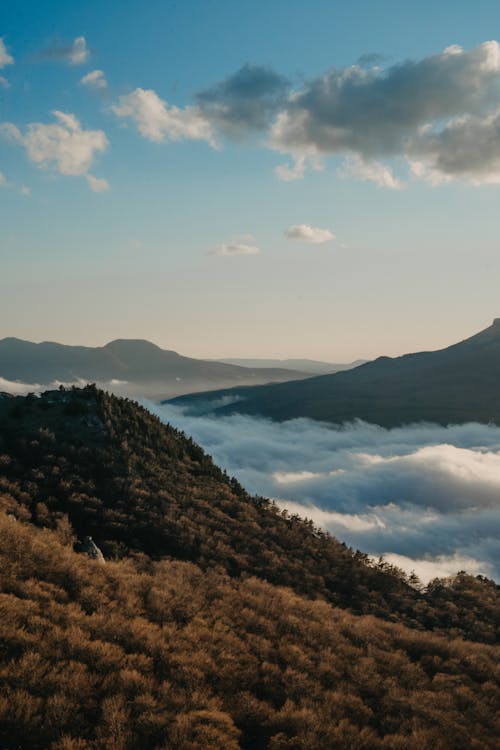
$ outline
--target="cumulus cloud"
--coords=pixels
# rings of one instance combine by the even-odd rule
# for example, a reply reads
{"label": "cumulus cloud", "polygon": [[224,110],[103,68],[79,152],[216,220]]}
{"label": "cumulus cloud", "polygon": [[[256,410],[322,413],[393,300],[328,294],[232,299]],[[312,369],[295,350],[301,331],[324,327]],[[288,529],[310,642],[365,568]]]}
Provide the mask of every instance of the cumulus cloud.
{"label": "cumulus cloud", "polygon": [[272,118],[284,104],[290,85],[288,80],[268,67],[246,64],[235,73],[211,88],[198,93],[197,100],[201,109],[210,120],[215,123],[230,137],[240,138],[252,132],[265,130],[271,123]]}
{"label": "cumulus cloud", "polygon": [[103,178],[98,178],[90,174],[87,174],[86,177],[88,183],[93,192],[98,193],[108,191],[110,188],[109,184],[107,180]]}
{"label": "cumulus cloud", "polygon": [[118,103],[112,106],[112,110],[119,118],[129,118],[134,121],[141,135],[154,142],[187,140],[198,140],[207,141],[211,146],[216,147],[214,132],[209,121],[198,107],[190,107],[180,108],[170,105],[159,97],[155,90],[137,88],[132,92],[120,97]]}
{"label": "cumulus cloud", "polygon": [[10,65],[14,63],[14,59],[8,52],[2,37],[0,39],[0,68]]}
{"label": "cumulus cloud", "polygon": [[20,129],[11,123],[0,124],[0,131],[13,142],[23,146],[30,161],[43,169],[55,168],[62,175],[86,175],[91,186],[96,179],[89,176],[88,171],[92,165],[97,154],[105,151],[108,145],[108,141],[104,132],[100,130],[84,130],[75,115],[58,111],[53,111],[56,121],[50,124],[38,123],[29,123],[23,135]]}
{"label": "cumulus cloud", "polygon": [[8,186],[8,182],[6,177],[5,177],[4,173],[0,171],[0,187],[6,187]]}
{"label": "cumulus cloud", "polygon": [[81,78],[80,81],[81,84],[91,89],[104,91],[107,87],[107,81],[102,70],[97,69],[88,73]]}
{"label": "cumulus cloud", "polygon": [[[14,58],[9,54],[7,50],[4,42],[2,38],[0,38],[0,69],[8,65],[12,65],[14,62]],[[5,88],[10,88],[9,82],[4,76],[0,76],[0,86],[3,86]]]}
{"label": "cumulus cloud", "polygon": [[20,189],[20,194],[26,197],[32,196],[31,195],[31,193],[32,191],[30,187],[25,185],[22,185]]}
{"label": "cumulus cloud", "polygon": [[320,244],[334,240],[336,236],[328,229],[323,229],[305,224],[291,225],[285,232],[285,235],[288,240],[300,241],[313,244]]}
{"label": "cumulus cloud", "polygon": [[78,36],[70,43],[61,43],[57,42],[44,49],[41,54],[43,58],[50,60],[62,60],[73,66],[77,66],[86,63],[90,56],[90,52],[87,46],[86,40],[84,36]]}
{"label": "cumulus cloud", "polygon": [[422,130],[408,145],[409,160],[413,174],[436,185],[458,178],[462,178],[474,185],[500,183],[500,106],[485,115],[467,115],[453,119],[439,130],[430,127]]}
{"label": "cumulus cloud", "polygon": [[280,505],[309,518],[348,544],[375,556],[381,555],[409,572],[413,570],[423,579],[454,573],[460,569],[500,578],[500,429],[495,426],[474,424],[446,427],[422,424],[389,430],[360,422],[337,427],[304,419],[281,423],[240,415],[218,418],[205,414],[193,416],[177,406],[148,404],[149,408],[165,420],[188,433],[211,454],[216,462],[237,478],[250,492],[274,498]]}
{"label": "cumulus cloud", "polygon": [[[412,175],[436,184],[461,178],[475,185],[500,181],[500,45],[495,41],[487,41],[468,51],[455,44],[426,58],[385,65],[381,55],[364,55],[355,65],[333,69],[292,89],[288,80],[270,68],[247,64],[235,73],[197,95],[197,107],[183,110],[161,106],[160,125],[141,122],[140,128],[147,137],[161,141],[168,129],[167,121],[169,111],[178,119],[194,117],[198,123],[202,120],[206,141],[218,130],[230,138],[239,139],[251,133],[262,133],[267,147],[292,159],[275,167],[275,174],[284,182],[302,178],[308,169],[321,170],[328,155],[345,157],[339,173],[393,190],[402,186],[387,160],[396,160],[409,165]],[[133,116],[125,104],[119,106]]]}
{"label": "cumulus cloud", "polygon": [[283,152],[287,150],[293,154],[313,149],[320,154],[354,153],[364,161],[386,157],[405,155],[411,141],[411,150],[417,149],[419,129],[432,123],[440,131],[442,122],[458,116],[479,114],[489,110],[493,101],[498,103],[500,68],[500,47],[496,41],[488,41],[467,52],[456,46],[449,47],[441,53],[416,61],[408,61],[385,68],[374,67],[367,69],[359,65],[341,69],[334,69],[308,83],[291,97],[271,128],[270,144]]}
{"label": "cumulus cloud", "polygon": [[[322,170],[329,156],[344,158],[338,173],[391,189],[401,188],[401,178],[394,176],[394,163],[408,167],[414,177],[436,184],[461,179],[475,185],[500,182],[500,44],[492,39],[468,51],[454,44],[440,52],[420,59],[387,64],[379,54],[363,55],[355,65],[332,69],[293,88],[287,78],[268,67],[247,64],[221,81],[195,95],[195,106],[178,107],[167,103],[154,90],[138,88],[122,97],[110,108],[118,117],[131,119],[144,137],[152,141],[202,140],[216,148],[223,135],[236,141],[253,134],[261,135],[263,145],[289,159],[275,167],[276,176],[285,183],[301,179],[308,170]],[[87,85],[105,86],[99,71],[93,71],[82,79]]]}
{"label": "cumulus cloud", "polygon": [[400,189],[402,186],[400,180],[395,177],[390,167],[374,160],[367,161],[358,156],[354,155],[347,158],[337,172],[340,176],[354,178],[366,182],[372,182],[381,187],[392,189]]}
{"label": "cumulus cloud", "polygon": [[237,238],[227,243],[221,243],[215,246],[210,252],[210,254],[218,256],[254,255],[260,252],[258,246],[247,244],[247,242],[239,241]]}

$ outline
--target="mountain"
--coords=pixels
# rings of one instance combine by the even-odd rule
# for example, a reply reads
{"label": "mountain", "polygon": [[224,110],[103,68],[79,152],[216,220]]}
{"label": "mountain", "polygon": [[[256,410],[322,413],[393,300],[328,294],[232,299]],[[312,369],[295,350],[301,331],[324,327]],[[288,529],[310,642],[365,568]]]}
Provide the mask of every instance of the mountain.
{"label": "mountain", "polygon": [[[174,400],[193,411],[211,411],[216,414],[239,413],[261,415],[280,421],[304,416],[337,424],[358,419],[388,427],[424,421],[442,424],[463,423],[471,421],[500,423],[500,319],[496,319],[490,327],[465,340],[441,350],[408,354],[396,358],[382,357],[345,372],[315,377],[299,382],[198,394]],[[217,406],[221,398],[225,399],[225,406]]]}
{"label": "mountain", "polygon": [[[62,514],[66,515],[79,538],[90,535],[107,558],[142,552],[155,559],[168,556],[196,563],[204,569],[219,565],[231,576],[254,575],[275,584],[291,586],[297,593],[320,597],[358,613],[372,613],[419,627],[440,629],[451,613],[436,611],[401,575],[370,564],[365,554],[355,552],[296,516],[290,517],[265,498],[249,496],[238,483],[219,469],[198,445],[133,402],[115,397],[90,386],[83,389],[49,391],[38,397],[13,397],[0,400],[0,475],[8,492],[23,506],[23,516],[42,526],[55,527]],[[457,632],[468,632],[468,620],[464,613],[451,617]],[[491,640],[490,625],[486,624],[483,632],[476,622],[474,634]],[[485,623],[490,616],[485,609]]]}
{"label": "mountain", "polygon": [[422,587],[386,563],[373,563],[298,517],[288,515],[263,498],[249,496],[239,484],[217,468],[199,446],[134,403],[91,387],[47,392],[39,396],[0,398],[0,667],[2,694],[0,701],[0,746],[22,750],[305,750],[396,750],[497,748],[500,693],[498,682],[499,586],[484,578],[460,574]]}
{"label": "mountain", "polygon": [[217,361],[244,367],[259,368],[263,367],[270,368],[281,368],[290,369],[307,373],[313,375],[327,374],[354,368],[365,362],[365,360],[359,360],[346,364],[331,363],[308,359],[289,359],[239,358],[218,359]]}
{"label": "mountain", "polygon": [[163,397],[198,390],[203,390],[245,384],[255,384],[277,382],[306,377],[307,373],[278,368],[247,368],[210,361],[199,360],[182,356],[173,351],[164,350],[149,341],[120,339],[111,342],[102,347],[69,346],[51,342],[34,343],[14,338],[0,339],[0,377],[10,381],[47,385],[56,381],[71,383],[82,381],[106,383],[121,394],[154,397]]}

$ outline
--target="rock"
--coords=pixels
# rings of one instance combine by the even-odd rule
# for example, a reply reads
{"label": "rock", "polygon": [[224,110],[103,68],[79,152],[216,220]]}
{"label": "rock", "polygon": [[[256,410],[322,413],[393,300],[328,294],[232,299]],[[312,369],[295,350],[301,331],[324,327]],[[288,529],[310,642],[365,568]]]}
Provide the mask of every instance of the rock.
{"label": "rock", "polygon": [[94,542],[91,536],[85,536],[83,543],[83,551],[92,559],[96,560],[101,563],[105,563],[105,559],[100,549]]}

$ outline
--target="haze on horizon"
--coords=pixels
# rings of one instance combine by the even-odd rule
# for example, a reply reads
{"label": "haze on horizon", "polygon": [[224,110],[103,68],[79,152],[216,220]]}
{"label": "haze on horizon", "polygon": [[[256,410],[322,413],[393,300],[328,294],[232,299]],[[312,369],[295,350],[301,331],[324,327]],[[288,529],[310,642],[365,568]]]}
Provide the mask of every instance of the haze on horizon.
{"label": "haze on horizon", "polygon": [[426,0],[413,7],[386,0],[380,3],[277,0],[269,4],[189,1],[176,6],[153,0],[144,8],[140,3],[52,2],[49,11],[33,1],[20,4],[5,0],[0,17],[0,337],[96,346],[118,338],[142,338],[194,358],[244,357],[307,358],[336,362],[442,348],[483,329],[498,315],[498,196],[500,180],[500,46],[491,33],[500,23],[500,6],[492,0],[432,3]]}

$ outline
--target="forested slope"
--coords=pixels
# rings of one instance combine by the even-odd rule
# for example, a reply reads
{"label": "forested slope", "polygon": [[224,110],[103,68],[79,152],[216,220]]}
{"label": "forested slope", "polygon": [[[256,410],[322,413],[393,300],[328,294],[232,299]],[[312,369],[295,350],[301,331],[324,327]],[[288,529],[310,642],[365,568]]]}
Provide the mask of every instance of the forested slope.
{"label": "forested slope", "polygon": [[[494,582],[461,574],[420,588],[390,566],[374,564],[299,518],[285,515],[266,499],[251,497],[194,443],[135,404],[89,387],[79,390],[47,392],[40,398],[0,397],[0,746],[8,750],[261,750],[383,750],[463,750],[496,748],[499,734],[498,587]],[[82,554],[81,539],[91,534],[105,554],[105,563]]]}

